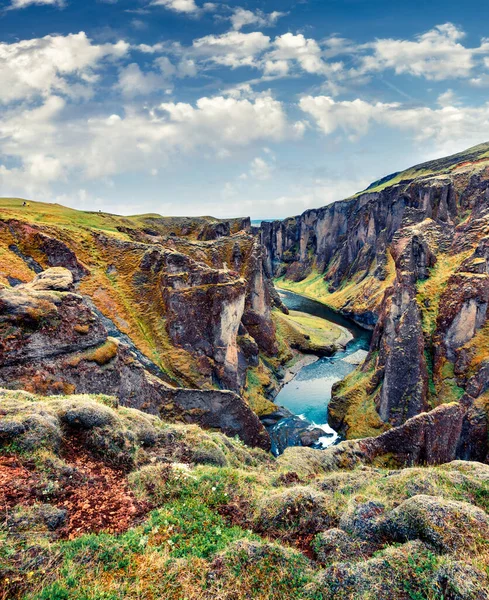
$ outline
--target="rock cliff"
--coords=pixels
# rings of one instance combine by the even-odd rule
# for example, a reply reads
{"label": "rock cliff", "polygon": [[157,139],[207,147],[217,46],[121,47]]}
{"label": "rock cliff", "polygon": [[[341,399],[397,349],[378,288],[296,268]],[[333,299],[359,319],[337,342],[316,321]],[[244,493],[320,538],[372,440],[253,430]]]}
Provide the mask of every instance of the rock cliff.
{"label": "rock cliff", "polygon": [[251,444],[269,448],[268,435],[242,395],[246,395],[247,372],[260,364],[262,355],[281,368],[271,311],[273,286],[264,274],[260,243],[250,232],[250,220],[168,219],[151,215],[125,218],[101,213],[82,213],[59,206],[30,203],[26,208],[20,200],[1,200],[0,205],[0,385],[42,394],[93,393],[115,394],[123,404],[160,414],[170,420],[178,419],[220,429]]}
{"label": "rock cliff", "polygon": [[79,393],[114,394],[121,405],[139,409],[159,416],[168,421],[181,421],[219,429],[232,436],[238,435],[249,445],[269,448],[269,439],[258,418],[240,396],[229,391],[176,388],[165,382],[157,366],[141,360],[130,342],[111,337],[102,320],[90,306],[89,300],[73,292],[73,275],[66,269],[58,267],[41,272],[32,282],[0,290],[0,387],[23,390],[46,395]]}
{"label": "rock cliff", "polygon": [[[489,297],[488,237],[489,233],[489,143],[457,155],[423,164],[375,183],[357,196],[283,221],[262,224],[260,234],[265,250],[265,271],[277,279],[279,286],[313,296],[350,316],[373,331],[372,345],[365,363],[335,388],[330,408],[330,423],[349,437],[363,437],[381,433],[441,404],[460,401],[465,411],[464,431],[472,430],[479,439],[465,453],[475,452],[480,457],[487,442],[486,394],[489,383],[489,363],[487,310]],[[480,453],[474,448],[482,443]]]}

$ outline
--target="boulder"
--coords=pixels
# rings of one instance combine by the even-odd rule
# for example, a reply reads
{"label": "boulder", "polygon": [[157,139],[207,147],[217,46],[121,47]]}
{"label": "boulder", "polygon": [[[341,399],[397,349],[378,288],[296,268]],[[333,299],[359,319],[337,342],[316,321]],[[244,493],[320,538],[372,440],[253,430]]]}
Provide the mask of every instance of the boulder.
{"label": "boulder", "polygon": [[487,545],[489,535],[489,514],[469,503],[449,500],[439,497],[423,495],[417,495],[405,501],[387,515],[382,524],[382,531],[393,540],[400,541],[419,539],[432,546],[442,552],[462,552],[469,553],[476,552],[479,547]]}

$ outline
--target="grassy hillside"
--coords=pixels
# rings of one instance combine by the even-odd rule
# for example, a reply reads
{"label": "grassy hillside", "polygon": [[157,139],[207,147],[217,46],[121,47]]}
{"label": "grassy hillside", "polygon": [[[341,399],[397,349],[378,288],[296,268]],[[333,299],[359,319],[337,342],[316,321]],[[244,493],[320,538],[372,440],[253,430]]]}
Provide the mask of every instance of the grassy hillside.
{"label": "grassy hillside", "polygon": [[470,148],[462,152],[446,157],[425,162],[403,171],[392,174],[372,183],[367,189],[357,195],[367,192],[377,192],[402,182],[414,180],[429,176],[438,175],[448,175],[457,169],[476,164],[489,162],[489,142],[487,142]]}
{"label": "grassy hillside", "polygon": [[0,590],[1,598],[33,600],[132,600],[164,598],[170,600],[252,599],[398,600],[456,598],[484,600],[489,582],[489,502],[489,466],[458,462],[439,467],[393,470],[349,464],[346,453],[340,470],[328,452],[291,447],[279,460],[216,433],[205,433],[195,426],[171,426],[139,411],[121,408],[109,396],[43,398],[20,392],[1,392],[3,417],[0,426],[0,494],[2,517],[0,524]]}

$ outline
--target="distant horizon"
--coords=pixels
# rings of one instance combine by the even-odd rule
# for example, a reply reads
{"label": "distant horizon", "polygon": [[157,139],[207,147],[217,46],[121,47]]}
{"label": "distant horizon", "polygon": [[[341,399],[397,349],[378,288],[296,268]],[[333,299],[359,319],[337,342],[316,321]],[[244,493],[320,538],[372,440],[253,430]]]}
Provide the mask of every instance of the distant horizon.
{"label": "distant horizon", "polygon": [[[208,213],[190,214],[181,213],[171,214],[166,214],[159,212],[156,205],[152,211],[134,212],[117,212],[109,210],[99,209],[88,207],[81,208],[76,206],[70,206],[70,203],[63,203],[58,200],[39,200],[26,197],[13,197],[0,195],[0,200],[4,200],[15,199],[20,201],[58,205],[76,210],[80,210],[86,212],[100,212],[116,216],[127,217],[141,216],[147,214],[155,214],[164,218],[215,218],[221,220],[228,220],[244,218],[249,218],[252,224],[259,224],[262,222],[272,222],[278,220],[282,220],[303,214],[308,210],[316,209],[348,199],[348,197],[334,199],[324,205],[304,208],[302,211],[295,214],[288,214],[284,216],[257,217],[249,214],[236,214],[232,216],[224,215],[220,216]],[[438,156],[427,161],[418,162],[397,171],[392,172],[373,179],[363,188],[352,193],[349,197],[367,191],[372,185],[400,174],[413,168],[422,166],[427,162],[439,160],[460,154],[479,146],[489,145],[489,142],[482,142],[468,148],[458,149],[447,156]]]}

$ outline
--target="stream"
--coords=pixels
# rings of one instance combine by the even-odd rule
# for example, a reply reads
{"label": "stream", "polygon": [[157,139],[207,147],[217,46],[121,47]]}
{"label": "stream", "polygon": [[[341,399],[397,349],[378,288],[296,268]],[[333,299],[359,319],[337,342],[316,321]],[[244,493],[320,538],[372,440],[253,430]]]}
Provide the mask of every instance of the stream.
{"label": "stream", "polygon": [[357,364],[362,361],[370,345],[371,333],[322,304],[291,292],[279,290],[283,302],[288,308],[316,316],[346,328],[352,333],[353,337],[344,350],[336,353],[332,356],[321,358],[311,364],[304,366],[294,378],[284,386],[274,400],[275,404],[287,410],[276,413],[280,418],[274,424],[269,420],[267,428],[272,440],[272,452],[276,455],[281,454],[287,446],[307,445],[319,449],[323,449],[340,441],[339,434],[328,425],[328,408],[333,384],[343,379],[356,368]]}

